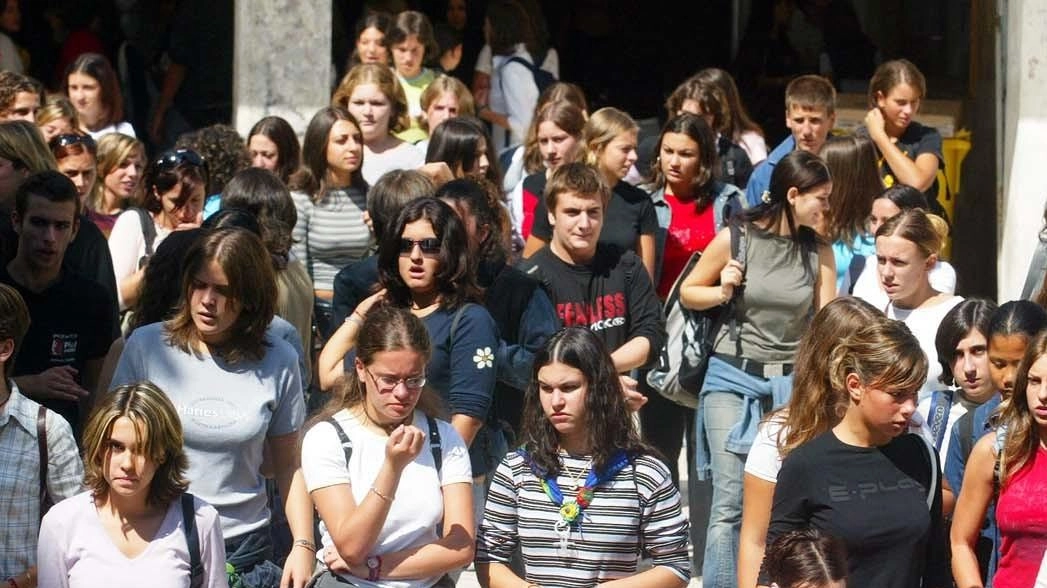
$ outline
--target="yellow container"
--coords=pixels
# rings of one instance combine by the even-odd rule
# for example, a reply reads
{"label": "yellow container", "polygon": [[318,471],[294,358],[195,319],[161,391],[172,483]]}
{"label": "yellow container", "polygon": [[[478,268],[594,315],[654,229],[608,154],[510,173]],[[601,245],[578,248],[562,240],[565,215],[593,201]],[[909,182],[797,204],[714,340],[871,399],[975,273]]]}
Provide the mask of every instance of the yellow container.
{"label": "yellow container", "polygon": [[[957,198],[961,192],[961,175],[963,162],[971,148],[970,131],[962,128],[954,136],[943,139],[943,145],[944,171],[938,170],[938,200],[946,212],[949,222],[955,224],[954,212]],[[951,236],[945,240],[941,256],[945,259],[949,259],[951,252],[952,239]]]}

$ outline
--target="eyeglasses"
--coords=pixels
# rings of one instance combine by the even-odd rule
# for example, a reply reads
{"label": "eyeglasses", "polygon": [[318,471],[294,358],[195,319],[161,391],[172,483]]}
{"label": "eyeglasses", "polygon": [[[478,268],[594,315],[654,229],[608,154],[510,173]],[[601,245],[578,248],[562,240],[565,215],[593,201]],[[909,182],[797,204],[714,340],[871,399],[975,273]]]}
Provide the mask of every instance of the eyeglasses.
{"label": "eyeglasses", "polygon": [[188,149],[178,149],[165,152],[158,157],[155,161],[155,165],[163,170],[168,170],[183,164],[187,164],[203,168],[207,173],[207,163],[199,154],[192,150]]}
{"label": "eyeglasses", "polygon": [[397,378],[390,376],[376,376],[368,369],[364,367],[365,372],[369,375],[378,387],[380,392],[386,392],[394,390],[399,384],[403,383],[408,390],[415,391],[424,387],[427,381],[426,375]]}
{"label": "eyeglasses", "polygon": [[93,153],[96,151],[96,144],[94,140],[90,135],[84,134],[70,134],[63,134],[53,137],[49,143],[49,146],[52,151],[78,144],[83,146]]}
{"label": "eyeglasses", "polygon": [[419,240],[415,240],[406,238],[400,238],[400,251],[401,255],[410,254],[416,245],[420,248],[422,253],[428,255],[435,255],[439,253],[441,244],[439,239],[435,238],[428,238]]}

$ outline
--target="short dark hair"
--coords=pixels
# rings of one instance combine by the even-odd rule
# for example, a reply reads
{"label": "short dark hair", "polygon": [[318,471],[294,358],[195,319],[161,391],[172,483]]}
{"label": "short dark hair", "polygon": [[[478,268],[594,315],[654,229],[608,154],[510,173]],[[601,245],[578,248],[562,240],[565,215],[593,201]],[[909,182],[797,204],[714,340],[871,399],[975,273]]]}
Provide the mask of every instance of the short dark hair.
{"label": "short dark hair", "polygon": [[435,186],[430,178],[415,170],[391,170],[380,177],[367,193],[367,210],[370,216],[376,241],[381,242],[387,228],[394,223],[406,204],[419,198],[434,196]]}
{"label": "short dark hair", "polygon": [[970,298],[963,301],[954,307],[944,316],[936,334],[935,343],[938,362],[942,368],[942,373],[939,379],[941,383],[950,386],[954,385],[954,379],[952,373],[952,364],[955,357],[956,347],[971,331],[976,330],[984,336],[988,342],[990,332],[989,327],[991,318],[997,307],[995,303],[989,300],[974,298]]}
{"label": "short dark hair", "polygon": [[874,199],[886,199],[890,201],[902,211],[916,209],[929,210],[926,194],[909,185],[900,183],[897,183],[886,189]]}
{"label": "short dark hair", "polygon": [[18,187],[15,197],[15,209],[20,217],[24,216],[28,208],[30,196],[42,197],[53,203],[71,202],[75,203],[74,220],[79,218],[80,212],[80,202],[76,187],[66,175],[54,170],[46,170],[31,175]]}
{"label": "short dark hair", "polygon": [[29,312],[24,300],[17,290],[11,286],[0,283],[0,341],[10,339],[14,341],[14,352],[4,366],[4,377],[10,377],[17,355],[30,324]]}
{"label": "short dark hair", "polygon": [[988,339],[996,335],[1023,335],[1031,341],[1037,334],[1047,328],[1047,312],[1039,305],[1029,300],[1013,300],[1000,305],[992,315],[986,336]]}
{"label": "short dark hair", "polygon": [[468,239],[464,225],[455,211],[447,204],[435,198],[425,197],[408,203],[401,212],[392,228],[384,234],[378,252],[378,265],[380,282],[387,290],[387,299],[399,307],[409,307],[412,300],[411,292],[399,272],[400,240],[406,225],[419,220],[426,220],[432,225],[436,238],[440,241],[439,268],[435,274],[436,288],[441,296],[441,308],[455,308],[461,304],[480,300],[480,290],[476,283],[475,270],[469,256]]}
{"label": "short dark hair", "polygon": [[18,94],[24,92],[39,94],[39,89],[28,77],[13,71],[0,71],[0,115],[5,115],[11,110]]}
{"label": "short dark hair", "polygon": [[809,74],[796,77],[787,85],[785,95],[785,104],[787,113],[795,106],[803,108],[821,108],[825,110],[827,115],[831,115],[835,113],[836,92],[832,82],[823,76]]}
{"label": "short dark hair", "polygon": [[283,269],[287,266],[289,252],[292,245],[292,231],[297,221],[297,210],[286,186],[278,177],[268,170],[257,168],[248,168],[237,173],[228,183],[222,193],[222,209],[236,209],[245,210],[256,218],[261,231],[260,236],[273,257],[276,269]]}

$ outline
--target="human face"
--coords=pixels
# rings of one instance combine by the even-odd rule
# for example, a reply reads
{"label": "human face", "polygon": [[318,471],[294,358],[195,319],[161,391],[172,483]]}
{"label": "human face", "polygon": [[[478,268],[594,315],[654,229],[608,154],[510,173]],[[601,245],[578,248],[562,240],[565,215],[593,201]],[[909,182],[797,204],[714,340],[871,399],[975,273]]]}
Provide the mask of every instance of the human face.
{"label": "human face", "polygon": [[74,72],[68,76],[68,89],[69,97],[79,115],[81,123],[89,128],[95,125],[105,114],[101,98],[101,91],[99,81],[83,73]]}
{"label": "human face", "polygon": [[862,420],[870,432],[870,437],[876,445],[884,444],[893,438],[907,431],[911,417],[916,410],[918,394],[918,388],[907,390],[896,389],[881,385],[866,385],[861,383],[857,375],[852,373],[848,375],[845,381],[852,399],[857,405]]}
{"label": "human face", "polygon": [[370,364],[365,366],[358,357],[355,361],[355,366],[359,380],[365,383],[368,415],[379,424],[398,423],[410,417],[416,406],[424,386],[418,384],[419,379],[424,382],[426,362],[424,355],[412,349],[399,349],[390,351],[381,351],[374,354]]}
{"label": "human face", "polygon": [[182,185],[178,183],[168,191],[157,196],[161,202],[161,217],[163,225],[170,229],[200,225],[202,221],[202,211],[205,195],[204,185],[200,184],[195,185],[189,198],[182,202]]}
{"label": "human face", "polygon": [[4,117],[6,121],[23,120],[35,124],[36,114],[40,107],[40,99],[39,95],[33,92],[17,92],[13,104]]}
{"label": "human face", "polygon": [[442,92],[430,105],[426,112],[426,119],[430,132],[446,120],[459,116],[459,101],[457,95],[452,92]]}
{"label": "human face", "polygon": [[669,185],[676,186],[674,190],[687,189],[687,194],[674,194],[680,196],[690,196],[689,191],[692,184],[700,169],[700,152],[698,143],[686,134],[669,132],[664,134],[661,141],[661,150],[659,154],[659,163],[661,171]]}
{"label": "human face", "polygon": [[189,290],[191,316],[200,340],[208,344],[221,344],[231,336],[230,330],[239,317],[241,309],[232,295],[226,274],[217,261],[211,260],[204,264],[192,279]]}
{"label": "human face", "polygon": [[619,180],[626,176],[637,157],[636,147],[637,143],[637,131],[631,130],[620,134],[607,144],[600,154],[600,166],[606,177],[613,177]]}
{"label": "human face", "polygon": [[835,122],[835,115],[829,115],[825,108],[816,108],[796,105],[792,105],[787,113],[786,123],[796,143],[797,148],[817,155],[825,143],[828,135]]}
{"label": "human face", "polygon": [[124,498],[138,497],[144,499],[147,494],[158,467],[157,463],[144,454],[147,431],[143,429],[140,435],[133,421],[124,415],[114,420],[108,441],[105,447],[105,461],[104,476],[112,494]]}
{"label": "human face", "polygon": [[980,404],[985,402],[996,392],[990,373],[990,365],[988,353],[988,344],[984,335],[976,329],[972,329],[956,346],[951,366],[953,378],[956,383],[961,389],[963,394],[969,401]]}
{"label": "human face", "polygon": [[1029,411],[1032,415],[1037,425],[1041,430],[1047,427],[1047,355],[1041,355],[1030,365],[1027,375],[1026,399]]}
{"label": "human face", "polygon": [[141,152],[135,151],[107,174],[103,180],[103,185],[107,202],[118,204],[122,201],[133,197],[137,191],[144,167],[144,158]]}
{"label": "human face", "polygon": [[457,30],[463,30],[467,23],[467,9],[465,0],[450,0],[447,5],[446,16],[447,23],[453,28]]}
{"label": "human face", "polygon": [[361,32],[357,40],[356,46],[357,52],[361,62],[366,64],[375,63],[384,65],[388,63],[388,54],[387,49],[384,44],[385,36],[380,30],[374,27],[370,27]]}
{"label": "human face", "polygon": [[995,334],[991,336],[988,351],[990,375],[994,386],[1006,400],[1010,398],[1013,391],[1017,373],[1017,369],[1025,353],[1028,343],[1028,339],[1025,335],[1018,333],[1010,334]]}
{"label": "human face", "polygon": [[490,166],[490,161],[487,155],[487,145],[485,140],[481,139],[478,143],[476,152],[474,155],[474,163],[472,169],[465,173],[466,176],[481,178],[485,176]]}
{"label": "human face", "polygon": [[392,111],[392,106],[387,96],[374,84],[361,84],[355,87],[348,101],[347,108],[360,125],[365,144],[384,138],[389,134],[389,124]]}
{"label": "human face", "polygon": [[425,46],[421,43],[416,35],[410,34],[401,42],[393,45],[393,59],[395,67],[398,73],[405,78],[410,79],[416,77],[421,73],[423,61],[425,56]]}
{"label": "human face", "polygon": [[43,197],[30,195],[24,215],[20,217],[17,212],[13,212],[13,224],[19,236],[17,254],[27,265],[37,271],[46,272],[57,271],[60,267],[67,247],[75,236],[78,226],[76,215],[76,203],[71,201],[61,202],[53,202]]}
{"label": "human face", "polygon": [[464,201],[455,201],[447,199],[441,199],[457,212],[466,231],[471,253],[475,253],[479,248],[480,244],[488,237],[488,229],[479,224],[468,203]]}
{"label": "human face", "polygon": [[21,16],[19,2],[18,0],[7,0],[4,11],[0,17],[0,28],[7,32],[16,33],[20,31],[21,25]]}
{"label": "human face", "polygon": [[712,114],[704,112],[699,102],[693,99],[685,99],[681,105],[680,110],[675,114],[679,115],[685,113],[690,113],[702,117],[710,129],[714,129],[714,118]]}
{"label": "human face", "polygon": [[594,255],[602,226],[604,211],[604,207],[598,195],[582,195],[571,192],[562,192],[557,197],[557,201],[554,211],[549,214],[549,221],[553,228],[553,251],[562,253],[578,263],[588,261]]}
{"label": "human face", "polygon": [[821,229],[830,208],[829,199],[832,189],[832,182],[827,183],[817,186],[806,192],[800,192],[795,188],[790,188],[787,194],[787,199],[792,209],[793,216],[797,224],[815,229]]}
{"label": "human face", "polygon": [[578,141],[576,137],[570,134],[551,121],[544,121],[538,125],[537,136],[539,150],[546,168],[553,172],[563,164],[572,162],[576,159],[578,148]]}
{"label": "human face", "polygon": [[58,162],[58,170],[71,179],[76,187],[81,203],[94,186],[97,174],[95,157],[84,148],[80,154],[66,156]]}
{"label": "human face", "polygon": [[268,137],[262,134],[257,134],[250,137],[248,144],[248,149],[252,167],[265,169],[275,173],[279,165],[279,151],[277,145]]}
{"label": "human face", "polygon": [[553,362],[540,368],[537,377],[538,381],[539,397],[544,414],[553,426],[560,438],[578,438],[586,434],[587,426],[586,400],[588,389],[588,381],[584,374],[576,368],[559,362]]}
{"label": "human face", "polygon": [[888,220],[901,213],[901,209],[888,198],[878,198],[873,201],[871,212],[869,219],[869,228],[870,234],[875,235],[879,228]]}
{"label": "human face", "polygon": [[50,142],[50,140],[59,135],[66,134],[74,134],[75,132],[71,120],[64,117],[60,117],[40,126],[40,130],[43,135],[46,142]]}
{"label": "human face", "polygon": [[[398,261],[398,267],[401,278],[413,294],[428,294],[434,291],[436,287],[436,276],[440,265],[438,254],[428,254],[423,252],[419,244],[415,243],[409,252],[401,252]],[[416,242],[428,239],[437,239],[437,235],[430,222],[424,219],[420,219],[407,224],[401,234],[401,239],[409,239]]]}
{"label": "human face", "polygon": [[876,248],[877,268],[881,286],[891,301],[911,306],[912,298],[928,285],[928,273],[937,261],[937,255],[924,257],[914,243],[898,235],[876,237]]}
{"label": "human face", "polygon": [[338,120],[332,126],[328,136],[328,143],[326,153],[327,162],[330,173],[344,181],[348,180],[350,175],[359,169],[362,161],[363,139],[359,130],[352,122],[345,120]]}
{"label": "human face", "polygon": [[12,203],[16,190],[25,179],[27,175],[27,171],[19,168],[10,160],[0,157],[0,199],[8,203]]}
{"label": "human face", "polygon": [[921,100],[921,96],[917,89],[907,83],[900,83],[891,88],[885,96],[882,92],[877,92],[876,99],[877,104],[883,115],[886,129],[891,136],[898,136],[903,133],[919,110]]}

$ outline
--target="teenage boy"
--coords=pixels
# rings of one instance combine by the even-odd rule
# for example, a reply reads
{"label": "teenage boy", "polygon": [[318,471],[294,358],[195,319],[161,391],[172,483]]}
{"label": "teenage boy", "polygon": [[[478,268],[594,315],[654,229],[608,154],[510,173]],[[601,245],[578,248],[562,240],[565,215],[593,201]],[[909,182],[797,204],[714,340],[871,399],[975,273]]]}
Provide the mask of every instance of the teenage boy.
{"label": "teenage boy", "polygon": [[62,415],[72,426],[76,437],[89,406],[88,397],[95,389],[103,360],[114,338],[116,316],[109,293],[98,283],[62,268],[65,251],[79,229],[80,203],[75,186],[66,176],[56,171],[45,171],[29,176],[17,190],[12,224],[18,236],[17,254],[0,272],[0,281],[16,288],[26,302],[32,322],[25,339],[25,345],[14,366],[15,380],[24,394]]}
{"label": "teenage boy", "polygon": [[753,171],[746,189],[746,196],[749,206],[760,205],[764,195],[768,190],[771,176],[777,163],[789,153],[798,149],[817,155],[819,154],[835,124],[835,110],[836,92],[831,82],[826,78],[815,75],[803,75],[792,80],[786,88],[785,101],[786,124],[791,134],[770,153],[767,158]]}
{"label": "teenage boy", "polygon": [[71,428],[65,420],[21,394],[18,387],[10,378],[17,354],[30,323],[29,312],[19,293],[12,287],[0,283],[0,369],[3,373],[0,383],[0,512],[5,513],[0,529],[0,584],[22,587],[36,586],[36,555],[42,504],[42,488],[46,488],[48,502],[56,502],[77,494],[81,488],[83,469]]}
{"label": "teenage boy", "polygon": [[633,252],[598,243],[606,206],[610,198],[610,190],[594,168],[580,163],[563,165],[551,177],[545,191],[545,198],[553,233],[549,245],[522,262],[520,268],[538,279],[547,290],[563,326],[585,326],[598,334],[607,346],[618,372],[622,373],[647,365],[657,354],[666,340],[664,317],[649,276],[638,256]]}
{"label": "teenage boy", "polygon": [[2,71],[0,75],[0,121],[17,120],[23,120],[35,124],[36,115],[41,105],[41,97],[40,90],[31,79],[21,74],[10,71]]}

